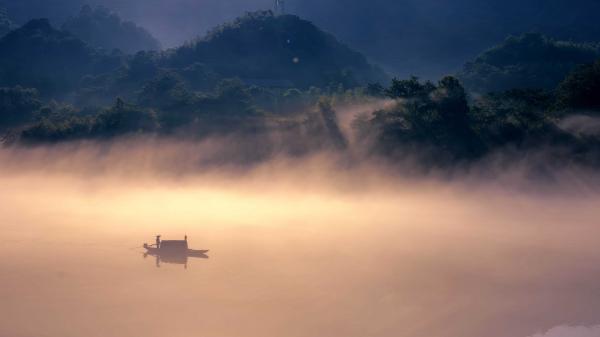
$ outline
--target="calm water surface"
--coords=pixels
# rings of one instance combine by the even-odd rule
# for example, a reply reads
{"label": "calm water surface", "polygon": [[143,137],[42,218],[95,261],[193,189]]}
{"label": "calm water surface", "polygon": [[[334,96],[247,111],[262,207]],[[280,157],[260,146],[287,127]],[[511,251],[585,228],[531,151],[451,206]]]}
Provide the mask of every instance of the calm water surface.
{"label": "calm water surface", "polygon": [[[0,228],[2,235],[0,270],[0,336],[24,337],[155,336],[261,337],[356,336],[528,337],[558,325],[594,325],[600,323],[600,200],[594,196],[569,197],[520,195],[495,190],[413,183],[384,191],[305,188],[291,180],[282,185],[263,178],[235,184],[200,179],[188,181],[89,179],[61,174],[21,174],[12,172],[0,177]],[[140,245],[152,241],[157,233],[165,239],[180,239],[187,233],[191,249],[210,249],[209,259],[190,259],[187,266],[163,263],[158,269],[152,256],[144,259]]]}

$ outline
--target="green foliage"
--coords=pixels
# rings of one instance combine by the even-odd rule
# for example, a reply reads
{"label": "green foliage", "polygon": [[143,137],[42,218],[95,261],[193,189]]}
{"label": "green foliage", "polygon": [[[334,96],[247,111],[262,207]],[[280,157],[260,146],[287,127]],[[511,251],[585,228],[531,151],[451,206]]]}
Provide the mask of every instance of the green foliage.
{"label": "green foliage", "polygon": [[582,66],[577,69],[567,76],[565,80],[560,85],[557,90],[557,106],[561,109],[565,109],[584,110],[586,113],[592,110],[600,114],[600,59],[594,63]]}
{"label": "green foliage", "polygon": [[252,99],[246,86],[238,79],[225,79],[220,81],[216,87],[216,98],[214,103],[218,105],[218,110],[224,113],[233,115],[246,114],[251,110],[250,104]]}
{"label": "green foliage", "polygon": [[197,115],[197,104],[199,97],[193,92],[188,89],[182,78],[178,73],[169,71],[163,71],[145,85],[138,96],[138,101],[140,105],[158,110],[158,117],[162,126],[167,129],[171,129],[176,128],[191,122]]}
{"label": "green foliage", "polygon": [[121,60],[118,55],[108,55],[99,53],[82,41],[67,33],[54,29],[46,19],[31,20],[22,27],[9,33],[0,40],[0,85],[5,86],[21,85],[38,89],[43,96],[60,96],[72,89],[84,75],[104,72],[114,69],[120,65]]}
{"label": "green foliage", "polygon": [[553,40],[542,35],[530,33],[517,37],[510,37],[501,44],[484,52],[473,61],[466,64],[458,76],[469,90],[481,93],[503,91],[515,88],[552,89],[571,71],[579,65],[591,62],[600,57],[599,45],[577,43]]}
{"label": "green foliage", "polygon": [[332,83],[341,84],[345,87],[353,87],[370,82],[385,79],[385,73],[369,64],[364,56],[337,41],[334,37],[322,31],[311,23],[295,16],[287,15],[276,16],[269,12],[258,12],[247,14],[231,23],[225,24],[210,31],[205,38],[197,40],[175,50],[166,57],[165,62],[170,67],[183,68],[197,62],[209,65],[223,77],[234,77],[252,79],[291,80],[297,88],[307,88],[313,85],[323,87]]}
{"label": "green foliage", "polygon": [[600,152],[600,135],[588,132],[577,134],[563,128],[562,120],[572,116],[567,109],[583,109],[600,111],[597,101],[600,62],[580,68],[569,75],[557,91],[526,89],[515,89],[503,92],[486,94],[469,102],[465,90],[455,77],[445,77],[435,85],[423,83],[414,78],[406,80],[394,80],[387,92],[399,100],[394,106],[370,114],[359,114],[352,123],[359,142],[366,145],[369,152],[383,155],[389,158],[416,156],[420,162],[429,165],[453,164],[461,160],[475,160],[497,151],[518,150],[520,154],[543,149],[553,160],[597,165]]}
{"label": "green foliage", "polygon": [[160,54],[150,51],[140,51],[133,56],[129,61],[127,65],[127,76],[133,80],[142,81],[150,79],[157,75],[159,71],[159,66]]}
{"label": "green foliage", "polygon": [[124,21],[115,13],[101,6],[93,8],[85,4],[82,8],[78,16],[69,18],[62,26],[62,29],[71,33],[91,45],[109,50],[115,49],[119,49],[127,53],[133,53],[144,50],[158,50],[161,48],[160,44],[148,31],[132,22],[128,21]]}
{"label": "green foliage", "polygon": [[555,128],[555,117],[550,111],[554,99],[550,93],[540,90],[515,90],[505,92],[485,95],[476,101],[472,109],[473,113],[472,122],[477,133],[486,144],[488,148],[496,148],[509,145],[520,147],[528,143],[539,142],[559,131]]}
{"label": "green foliage", "polygon": [[49,142],[83,139],[102,139],[131,134],[150,133],[158,131],[159,126],[156,114],[150,110],[143,109],[125,102],[118,98],[113,106],[91,115],[85,115],[69,106],[63,106],[56,104],[43,108],[39,122],[23,130],[20,136],[22,141],[30,143]]}
{"label": "green foliage", "polygon": [[177,73],[167,71],[159,74],[159,75],[147,83],[142,89],[138,99],[139,103],[144,106],[154,107],[163,110],[172,110],[182,106],[189,105],[191,100],[193,100],[193,94],[187,89],[183,80]]}
{"label": "green foliage", "polygon": [[145,85],[152,81],[160,74],[170,72],[160,68],[157,63],[161,55],[156,52],[148,51],[150,52],[139,52],[132,56],[127,57],[125,63],[113,71],[83,76],[75,93],[76,103],[83,106],[89,105],[98,107],[107,105],[114,101],[115,97],[121,97],[131,102],[139,97],[139,92],[143,90]]}
{"label": "green foliage", "polygon": [[18,86],[13,88],[0,88],[0,130],[10,127],[17,126],[31,121],[37,111],[41,106],[41,102],[39,99],[37,90],[33,89],[25,89]]}
{"label": "green foliage", "polygon": [[216,85],[220,81],[220,76],[210,67],[204,64],[196,62],[178,71],[179,75],[187,82],[190,87],[196,90],[207,91],[211,91]]}
{"label": "green foliage", "polygon": [[391,86],[387,91],[390,96],[397,98],[403,98],[391,109],[375,112],[372,118],[368,118],[363,115],[354,121],[353,126],[363,140],[371,138],[374,151],[390,156],[405,155],[407,150],[411,151],[417,148],[429,149],[437,161],[475,158],[481,154],[483,150],[482,145],[470,124],[469,108],[465,91],[456,78],[450,77],[444,77],[437,85],[427,82],[422,84],[414,77],[408,80],[393,80]]}
{"label": "green foliage", "polygon": [[435,90],[435,86],[430,82],[420,83],[417,77],[413,76],[407,80],[400,80],[396,78],[392,79],[391,85],[388,89],[384,91],[386,96],[396,99],[397,98],[423,98],[429,95],[433,91]]}
{"label": "green foliage", "polygon": [[104,111],[97,115],[91,129],[92,134],[102,137],[107,137],[131,133],[153,132],[158,130],[159,126],[156,114],[151,110],[142,109],[134,105],[128,104],[121,99],[117,99],[114,106]]}
{"label": "green foliage", "polygon": [[92,117],[83,115],[73,107],[69,105],[52,101],[41,108],[37,114],[36,122],[27,126],[20,131],[20,140],[23,142],[53,142],[74,139],[83,138],[89,135],[89,129],[93,119]]}

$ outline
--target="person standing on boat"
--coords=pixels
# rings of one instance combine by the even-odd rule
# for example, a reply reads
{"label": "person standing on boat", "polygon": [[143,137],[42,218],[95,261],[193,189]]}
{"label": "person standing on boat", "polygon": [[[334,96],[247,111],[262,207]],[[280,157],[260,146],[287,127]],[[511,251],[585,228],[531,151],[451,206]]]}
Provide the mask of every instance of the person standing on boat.
{"label": "person standing on boat", "polygon": [[162,236],[158,235],[156,237],[156,248],[159,249],[160,247],[160,237]]}

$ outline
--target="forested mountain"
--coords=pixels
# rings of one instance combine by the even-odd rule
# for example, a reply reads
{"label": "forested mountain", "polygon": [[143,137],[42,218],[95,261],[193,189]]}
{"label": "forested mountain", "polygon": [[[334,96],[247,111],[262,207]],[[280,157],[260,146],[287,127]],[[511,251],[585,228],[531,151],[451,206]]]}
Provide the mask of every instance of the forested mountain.
{"label": "forested mountain", "polygon": [[148,31],[141,27],[130,21],[124,21],[115,13],[104,7],[91,7],[85,4],[77,16],[71,17],[62,25],[62,29],[69,32],[93,46],[103,48],[108,50],[119,49],[126,53],[134,53],[143,50],[158,50],[161,48],[160,44]]}
{"label": "forested mountain", "polygon": [[3,73],[1,86],[6,86],[3,113],[4,127],[15,127],[17,138],[27,142],[61,141],[90,138],[103,139],[130,133],[153,133],[196,137],[226,133],[271,134],[286,129],[285,137],[291,139],[305,139],[289,150],[300,154],[310,148],[343,147],[345,143],[328,98],[317,104],[322,96],[338,96],[338,102],[349,101],[362,95],[360,87],[369,81],[386,80],[386,74],[368,63],[365,57],[342,44],[310,23],[293,16],[276,16],[269,12],[249,13],[232,23],[218,27],[204,38],[178,48],[163,52],[143,51],[130,56],[95,48],[68,32],[53,28],[46,19],[33,20],[0,40],[0,69]]}
{"label": "forested mountain", "polygon": [[[289,12],[311,21],[350,46],[366,55],[392,73],[402,76],[415,75],[434,79],[459,70],[467,59],[472,59],[481,51],[492,46],[510,35],[518,35],[528,32],[538,32],[560,40],[581,42],[590,41],[600,41],[600,27],[597,23],[597,15],[600,11],[600,2],[596,0],[504,0],[458,0],[450,1],[428,0],[370,0],[287,0],[287,7]],[[70,16],[74,15],[85,4],[102,4],[119,12],[121,16],[144,26],[166,46],[173,47],[202,33],[219,23],[227,21],[245,12],[271,8],[273,0],[206,0],[200,1],[178,0],[63,0],[59,1],[37,0],[0,0],[6,6],[15,22],[20,25],[33,18],[46,17],[59,26]]]}
{"label": "forested mountain", "polygon": [[539,34],[529,33],[517,37],[515,36],[507,38],[503,43],[488,50],[479,55],[474,61],[467,63],[459,74],[459,77],[470,90],[482,93],[507,90],[515,88],[553,89],[571,71],[579,65],[592,62],[600,57],[600,44],[582,43],[577,43],[565,41],[558,41]]}
{"label": "forested mountain", "polygon": [[383,71],[370,64],[364,56],[341,43],[333,36],[324,32],[310,22],[293,15],[278,16],[269,11],[249,13],[233,22],[219,26],[208,33],[205,37],[173,50],[167,57],[165,62],[170,66],[181,68],[197,63],[204,63],[210,65],[218,73],[225,77],[236,77],[254,79],[284,80],[292,82],[296,87],[324,86],[341,84],[345,87],[355,87],[369,82],[386,81],[386,76]]}
{"label": "forested mountain", "polygon": [[81,40],[66,32],[54,29],[46,19],[38,19],[29,22],[0,39],[0,86],[13,86],[17,85],[36,88],[46,97],[59,97],[73,88],[85,75],[101,73],[115,69],[120,63],[120,55],[107,55],[99,52]]}
{"label": "forested mountain", "polygon": [[559,40],[580,42],[600,41],[600,27],[596,14],[600,12],[600,2],[596,0],[503,0],[456,0],[450,1],[428,0],[399,0],[395,1],[379,0],[364,1],[360,0],[305,0],[301,1],[289,1],[292,11],[307,18],[370,57],[376,62],[384,65],[394,73],[406,76],[413,74],[423,77],[434,78],[458,71],[467,59],[471,59],[481,51],[511,35],[518,35],[528,32],[537,32]]}
{"label": "forested mountain", "polygon": [[[204,37],[176,48],[162,52],[140,52],[129,57],[125,66],[118,71],[97,76],[89,76],[82,82],[77,94],[80,100],[105,104],[118,96],[129,99],[135,99],[140,91],[149,85],[180,83],[179,87],[185,87],[193,90],[213,92],[220,81],[236,77],[246,86],[289,89],[296,88],[305,90],[314,87],[329,91],[347,90],[363,86],[371,82],[385,82],[389,80],[385,73],[368,62],[364,56],[337,41],[334,37],[322,31],[311,23],[291,15],[277,16],[270,12],[257,12],[247,14],[233,22],[218,27]],[[163,96],[157,95],[155,100]]]}
{"label": "forested mountain", "polygon": [[[248,14],[231,23],[220,26],[205,37],[175,49],[164,52],[152,52],[146,51],[127,57],[121,54],[95,48],[69,32],[56,29],[45,19],[34,20],[15,30],[0,40],[0,85],[7,86],[19,85],[37,88],[42,96],[68,94],[79,84],[79,91],[86,94],[100,94],[112,99],[118,95],[126,97],[141,89],[145,83],[164,71],[175,72],[194,89],[212,90],[220,79],[237,77],[250,84],[305,88],[311,87],[352,88],[376,81],[388,81],[385,73],[368,62],[365,57],[340,43],[332,36],[323,32],[310,23],[294,16],[275,16],[270,11]],[[88,13],[81,16],[97,15]]]}
{"label": "forested mountain", "polygon": [[[600,134],[593,130],[582,133],[572,125],[582,113],[590,118],[600,115],[600,74],[598,45],[559,41],[537,34],[528,34],[509,38],[502,44],[484,52],[473,62],[466,65],[459,77],[447,76],[436,82],[422,81],[415,77],[389,80],[384,72],[368,62],[366,58],[309,22],[292,15],[275,15],[271,12],[253,12],[218,27],[204,37],[165,51],[141,51],[131,55],[95,47],[67,31],[54,28],[46,19],[33,20],[0,39],[0,128],[5,144],[40,144],[88,139],[103,140],[129,135],[151,135],[161,137],[182,137],[193,140],[209,137],[236,135],[253,149],[241,160],[260,160],[276,153],[301,155],[324,149],[342,152],[346,150],[395,161],[410,157],[427,166],[444,166],[476,162],[499,152],[514,152],[518,156],[542,149],[552,162],[600,165]],[[340,125],[335,109],[364,106],[365,113],[355,116],[351,127]]]}

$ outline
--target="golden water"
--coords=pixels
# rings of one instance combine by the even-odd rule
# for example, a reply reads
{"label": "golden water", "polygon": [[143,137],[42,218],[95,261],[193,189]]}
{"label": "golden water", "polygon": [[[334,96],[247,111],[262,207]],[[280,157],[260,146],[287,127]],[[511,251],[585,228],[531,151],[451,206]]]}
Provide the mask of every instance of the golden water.
{"label": "golden water", "polygon": [[[444,337],[507,336],[526,337],[560,324],[589,325],[600,323],[600,217],[599,198],[593,194],[521,193],[491,185],[382,177],[366,172],[305,173],[300,166],[291,175],[277,167],[239,175],[203,174],[174,178],[146,174],[72,173],[65,170],[18,170],[13,166],[0,175],[0,232],[2,236],[0,268],[0,336],[21,337],[160,336],[337,337],[440,336]],[[159,269],[152,257],[143,258],[141,243],[152,242],[157,233],[165,239],[180,239],[187,233],[191,249],[210,249],[209,259],[190,259],[187,266],[162,263]]]}

